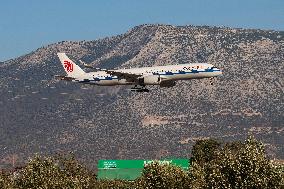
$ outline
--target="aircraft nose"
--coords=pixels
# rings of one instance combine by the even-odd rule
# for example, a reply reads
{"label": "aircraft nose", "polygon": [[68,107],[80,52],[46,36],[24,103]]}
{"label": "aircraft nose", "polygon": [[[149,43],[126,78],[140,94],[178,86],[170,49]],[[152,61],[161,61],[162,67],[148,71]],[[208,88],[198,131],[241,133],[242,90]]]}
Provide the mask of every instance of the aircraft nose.
{"label": "aircraft nose", "polygon": [[213,69],[213,70],[217,75],[218,76],[223,74],[223,71],[220,69],[216,67],[211,68]]}
{"label": "aircraft nose", "polygon": [[217,72],[217,76],[221,76],[223,74],[222,70],[220,70]]}

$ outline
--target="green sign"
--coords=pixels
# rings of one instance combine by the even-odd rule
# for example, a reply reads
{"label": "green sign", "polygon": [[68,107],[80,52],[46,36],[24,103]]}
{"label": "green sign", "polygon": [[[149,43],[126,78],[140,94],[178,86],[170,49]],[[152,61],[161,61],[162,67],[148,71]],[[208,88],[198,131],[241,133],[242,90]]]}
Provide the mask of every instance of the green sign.
{"label": "green sign", "polygon": [[187,171],[189,167],[190,163],[190,159],[165,159],[163,160],[99,160],[98,165],[98,178],[101,179],[119,179],[130,180],[134,180],[140,176],[145,165],[152,163],[153,161],[157,161],[161,164],[171,164],[180,167],[185,170]]}

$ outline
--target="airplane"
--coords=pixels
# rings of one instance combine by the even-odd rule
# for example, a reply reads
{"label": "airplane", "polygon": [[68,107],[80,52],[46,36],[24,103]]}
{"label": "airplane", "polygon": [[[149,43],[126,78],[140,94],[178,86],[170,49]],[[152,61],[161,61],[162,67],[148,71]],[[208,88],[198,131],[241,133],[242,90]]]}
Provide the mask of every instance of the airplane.
{"label": "airplane", "polygon": [[64,53],[57,53],[60,61],[64,69],[68,76],[60,76],[58,75],[54,77],[60,80],[64,80],[86,84],[103,86],[126,85],[135,85],[131,89],[131,91],[142,92],[149,92],[149,89],[146,88],[147,85],[158,85],[161,87],[171,87],[175,86],[178,80],[187,80],[194,79],[211,78],[222,75],[222,71],[213,65],[206,63],[195,63],[172,65],[150,67],[146,67],[126,69],[106,69],[96,68],[86,64],[80,61],[87,68],[95,69],[95,72],[89,72],[87,73],[84,71],[76,64]]}

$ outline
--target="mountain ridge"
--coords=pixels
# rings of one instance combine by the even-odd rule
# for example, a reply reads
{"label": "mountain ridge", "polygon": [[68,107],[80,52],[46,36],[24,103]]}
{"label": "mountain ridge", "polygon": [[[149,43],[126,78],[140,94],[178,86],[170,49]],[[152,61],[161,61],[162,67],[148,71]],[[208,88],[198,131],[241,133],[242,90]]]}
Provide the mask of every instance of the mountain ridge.
{"label": "mountain ridge", "polygon": [[[140,25],[121,35],[90,41],[80,41],[76,42],[64,41],[42,47],[26,55],[7,61],[0,65],[1,103],[1,127],[0,148],[4,149],[0,154],[0,166],[8,166],[12,155],[18,156],[18,162],[24,161],[27,157],[37,152],[44,153],[52,153],[72,151],[91,167],[95,167],[94,161],[101,159],[115,159],[179,157],[189,157],[192,144],[198,139],[211,137],[226,141],[242,139],[251,133],[263,141],[270,156],[284,159],[283,148],[283,100],[284,80],[279,76],[283,75],[284,43],[284,32],[275,31],[238,29],[198,26]],[[224,70],[224,75],[216,80],[213,86],[209,85],[209,80],[196,80],[180,82],[174,88],[162,89],[155,87],[150,87],[151,92],[147,94],[130,93],[125,86],[109,87],[86,86],[54,80],[52,75],[61,75],[65,74],[55,53],[65,51],[73,60],[80,60],[95,66],[105,68],[124,68],[195,62],[210,62]]]}

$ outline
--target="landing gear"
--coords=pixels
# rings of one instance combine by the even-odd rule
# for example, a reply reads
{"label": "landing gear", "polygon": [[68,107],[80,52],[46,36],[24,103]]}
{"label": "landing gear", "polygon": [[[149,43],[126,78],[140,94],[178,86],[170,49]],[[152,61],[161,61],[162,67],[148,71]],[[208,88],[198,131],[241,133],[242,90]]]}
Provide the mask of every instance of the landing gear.
{"label": "landing gear", "polygon": [[210,79],[210,85],[213,85],[214,83],[214,78],[212,76]]}
{"label": "landing gear", "polygon": [[139,86],[135,85],[135,86],[131,88],[131,91],[140,92],[149,92],[149,89],[145,88],[145,86]]}

